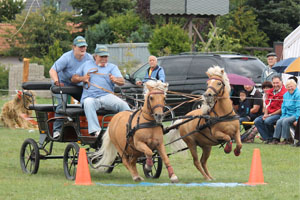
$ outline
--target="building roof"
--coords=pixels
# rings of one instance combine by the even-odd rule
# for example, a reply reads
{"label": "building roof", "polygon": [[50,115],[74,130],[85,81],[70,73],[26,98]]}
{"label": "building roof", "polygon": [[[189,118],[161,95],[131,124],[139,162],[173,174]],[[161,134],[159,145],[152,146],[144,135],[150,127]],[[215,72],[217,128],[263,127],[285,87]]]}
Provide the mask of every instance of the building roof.
{"label": "building roof", "polygon": [[229,0],[150,0],[150,13],[153,15],[157,14],[158,15],[224,15],[228,13],[229,11]]}

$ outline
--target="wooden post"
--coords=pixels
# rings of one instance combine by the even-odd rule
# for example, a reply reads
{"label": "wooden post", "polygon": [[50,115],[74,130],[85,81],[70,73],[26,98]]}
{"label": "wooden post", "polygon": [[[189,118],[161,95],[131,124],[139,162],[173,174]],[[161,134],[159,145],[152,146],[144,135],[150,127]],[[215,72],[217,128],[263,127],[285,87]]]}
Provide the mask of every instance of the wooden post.
{"label": "wooden post", "polygon": [[27,82],[28,81],[29,71],[29,63],[30,59],[26,58],[24,58],[23,61],[23,82]]}

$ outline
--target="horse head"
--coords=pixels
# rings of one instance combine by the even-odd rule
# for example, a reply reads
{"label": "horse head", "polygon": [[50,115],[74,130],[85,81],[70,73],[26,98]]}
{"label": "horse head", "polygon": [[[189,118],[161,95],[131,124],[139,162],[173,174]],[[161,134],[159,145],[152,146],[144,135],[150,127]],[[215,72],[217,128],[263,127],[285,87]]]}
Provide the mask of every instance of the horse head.
{"label": "horse head", "polygon": [[209,79],[208,78],[207,85],[207,89],[204,94],[204,97],[207,104],[210,108],[213,108],[215,104],[218,100],[218,98],[222,98],[229,97],[230,87],[229,80],[226,73],[222,67],[221,69],[218,65],[213,67],[209,68],[207,72],[206,73]]}
{"label": "horse head", "polygon": [[157,123],[162,123],[164,116],[164,112],[163,112],[165,104],[165,99],[166,93],[168,89],[168,84],[160,81],[154,81],[150,80],[145,83],[144,90],[145,102],[143,107],[143,111],[150,115],[150,116],[154,118]]}

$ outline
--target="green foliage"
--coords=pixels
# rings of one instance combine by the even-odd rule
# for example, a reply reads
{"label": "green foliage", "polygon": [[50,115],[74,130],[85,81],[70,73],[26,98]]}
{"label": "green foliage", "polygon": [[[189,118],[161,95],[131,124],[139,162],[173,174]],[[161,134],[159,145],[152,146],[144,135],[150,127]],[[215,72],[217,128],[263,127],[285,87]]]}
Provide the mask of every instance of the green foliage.
{"label": "green foliage", "polygon": [[57,59],[60,58],[63,53],[63,51],[61,47],[60,46],[60,42],[57,40],[56,39],[53,45],[49,47],[49,53],[42,58],[33,57],[32,60],[32,62],[35,62],[44,66],[44,76],[48,78],[50,77],[49,75],[49,71],[52,66]]}
{"label": "green foliage", "polygon": [[0,23],[8,20],[12,20],[15,19],[15,15],[21,12],[25,5],[23,1],[24,0],[1,0],[0,3]]}
{"label": "green foliage", "polygon": [[83,0],[85,1],[79,0],[71,0],[70,5],[71,3],[72,7],[79,11],[79,15],[75,18],[72,19],[76,23],[81,23],[81,29],[82,27],[84,32],[86,30],[88,26],[91,26],[95,24],[99,24],[102,20],[108,17],[112,16],[116,14],[121,14],[133,8],[135,2],[131,0]]}
{"label": "green foliage", "polygon": [[211,22],[210,25],[210,30],[208,34],[208,42],[199,42],[199,44],[197,46],[198,51],[203,52],[212,52],[221,51],[234,52],[238,52],[241,48],[240,42],[239,39],[237,39],[233,38],[226,34],[224,30],[218,27],[214,27]]}
{"label": "green foliage", "polygon": [[96,24],[93,26],[89,27],[89,29],[87,29],[85,33],[85,37],[87,41],[88,45],[88,49],[86,50],[89,52],[94,52],[94,50],[96,46],[96,44],[107,44],[112,43],[115,39],[115,37],[107,21],[106,20],[102,20],[100,24]]}
{"label": "green foliage", "polygon": [[108,18],[108,23],[111,28],[116,39],[115,42],[125,42],[127,38],[131,36],[132,33],[138,31],[139,28],[142,24],[142,22],[139,17],[131,11],[130,11],[125,14],[126,15],[122,14],[115,15],[113,16]]}
{"label": "green foliage", "polygon": [[254,10],[254,11],[257,16],[257,20],[259,24],[259,29],[265,32],[268,36],[270,38],[269,45],[273,47],[273,42],[279,41],[283,41],[285,37],[289,34],[296,28],[297,28],[300,23],[300,0],[275,0],[271,1],[267,0],[247,0],[247,5],[251,6]]}
{"label": "green foliage", "polygon": [[[243,6],[244,7],[240,7],[236,10],[235,10],[224,16],[219,17],[217,21],[217,26],[220,27],[226,31],[227,35],[230,35],[233,39],[237,39],[239,40],[242,47],[264,47],[268,46],[267,42],[268,40],[267,36],[263,31],[259,30],[258,26],[258,22],[256,20],[256,16],[251,9],[247,9]],[[248,53],[246,52],[241,52],[244,53]]]}
{"label": "green foliage", "polygon": [[12,21],[12,25],[13,23],[19,31],[17,34],[12,32],[7,34],[6,37],[10,44],[13,50],[18,56],[29,57],[35,56],[41,58],[49,53],[49,46],[53,45],[55,40],[60,40],[60,48],[61,46],[64,52],[70,48],[71,34],[71,27],[66,25],[70,16],[70,13],[58,12],[57,13],[56,8],[50,6],[48,7],[44,7],[40,10],[30,13],[24,25],[22,25],[26,17],[26,12],[16,16],[16,20]]}
{"label": "green foliage", "polygon": [[190,51],[191,43],[190,39],[189,39],[188,35],[180,26],[172,24],[168,24],[162,27],[157,27],[154,31],[153,37],[150,40],[150,42],[148,48],[151,54],[155,55],[156,56],[161,56],[171,54],[177,54],[181,52],[185,52]]}
{"label": "green foliage", "polygon": [[0,64],[0,94],[3,95],[7,95],[8,92],[6,91],[1,91],[4,90],[8,90],[8,84],[9,74],[9,70],[5,68],[5,66]]}

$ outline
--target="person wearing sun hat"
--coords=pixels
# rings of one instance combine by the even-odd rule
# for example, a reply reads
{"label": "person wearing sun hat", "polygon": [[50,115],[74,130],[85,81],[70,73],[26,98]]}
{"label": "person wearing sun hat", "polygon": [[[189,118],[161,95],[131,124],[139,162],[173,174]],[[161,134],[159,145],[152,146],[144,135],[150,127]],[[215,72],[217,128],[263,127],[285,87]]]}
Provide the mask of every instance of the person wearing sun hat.
{"label": "person wearing sun hat", "polygon": [[[88,123],[88,130],[89,134],[96,137],[100,134],[101,130],[97,116],[96,111],[101,108],[112,111],[119,112],[127,110],[131,110],[127,103],[118,97],[113,94],[114,90],[115,84],[120,86],[124,85],[125,81],[118,67],[112,63],[108,63],[108,58],[109,54],[108,49],[105,45],[97,45],[94,52],[94,60],[90,60],[84,63],[81,67],[77,69],[71,80],[74,83],[78,83],[83,82],[85,86],[82,94],[81,101],[80,101],[84,108],[85,113]],[[102,88],[95,87],[97,86]]]}
{"label": "person wearing sun hat", "polygon": [[[50,76],[52,80],[52,84],[57,86],[72,85],[71,78],[77,69],[85,62],[89,60],[93,60],[92,55],[86,52],[87,47],[88,45],[84,37],[78,35],[73,41],[72,50],[65,53],[54,63],[49,72]],[[62,109],[63,103],[66,104],[67,100],[67,94],[60,95],[62,94],[58,94],[53,96],[55,96],[57,100],[57,104],[56,111]],[[63,122],[60,120],[55,120],[53,127],[53,137],[57,139],[60,135],[62,124]],[[62,116],[56,112],[55,117]]]}
{"label": "person wearing sun hat", "polygon": [[273,69],[271,68],[276,64],[277,60],[277,56],[276,53],[272,52],[267,54],[267,61],[268,65],[263,71],[261,77],[261,83],[265,82],[266,81],[271,81],[272,83],[272,77],[274,76],[278,76],[279,74]]}

